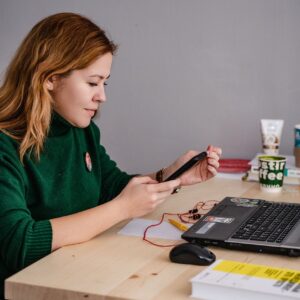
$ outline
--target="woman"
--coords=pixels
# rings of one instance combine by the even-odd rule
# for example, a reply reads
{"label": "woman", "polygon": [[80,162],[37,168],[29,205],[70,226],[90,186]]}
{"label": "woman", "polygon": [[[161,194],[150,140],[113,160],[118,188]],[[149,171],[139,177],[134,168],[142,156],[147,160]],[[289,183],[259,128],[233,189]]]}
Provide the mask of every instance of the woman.
{"label": "woman", "polygon": [[3,283],[5,278],[62,246],[87,241],[117,223],[126,219],[142,216],[152,211],[168,197],[178,185],[188,185],[207,180],[216,174],[221,149],[208,146],[208,158],[185,173],[179,179],[159,183],[198,152],[190,151],[181,157],[168,167],[157,172],[146,176],[131,176],[120,170],[107,154],[100,142],[100,131],[91,120],[106,100],[104,88],[109,77],[113,56],[117,48],[99,27],[84,17],[71,13],[60,13],[46,18],[35,25],[22,43],[7,70],[0,92],[0,259],[0,277],[3,296]]}

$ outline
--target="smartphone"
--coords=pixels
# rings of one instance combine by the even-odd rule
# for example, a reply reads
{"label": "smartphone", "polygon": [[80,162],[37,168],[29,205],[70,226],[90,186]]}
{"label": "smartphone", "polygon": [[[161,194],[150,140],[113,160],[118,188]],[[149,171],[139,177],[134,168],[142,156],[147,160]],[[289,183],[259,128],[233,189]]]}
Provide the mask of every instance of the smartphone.
{"label": "smartphone", "polygon": [[207,152],[205,151],[197,155],[192,158],[177,170],[166,179],[165,178],[164,182],[168,181],[173,180],[179,177],[185,172],[197,163],[201,161],[207,157]]}

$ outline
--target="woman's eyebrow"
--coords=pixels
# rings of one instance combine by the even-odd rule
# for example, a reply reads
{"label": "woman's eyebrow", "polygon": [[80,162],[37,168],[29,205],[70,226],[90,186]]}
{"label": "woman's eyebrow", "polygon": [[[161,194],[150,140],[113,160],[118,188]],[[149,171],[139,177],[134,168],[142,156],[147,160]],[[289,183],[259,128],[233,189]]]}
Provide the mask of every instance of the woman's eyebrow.
{"label": "woman's eyebrow", "polygon": [[101,79],[101,80],[106,79],[108,79],[110,76],[110,74],[106,77],[103,76],[98,74],[93,74],[95,75],[91,75],[87,77],[97,77]]}

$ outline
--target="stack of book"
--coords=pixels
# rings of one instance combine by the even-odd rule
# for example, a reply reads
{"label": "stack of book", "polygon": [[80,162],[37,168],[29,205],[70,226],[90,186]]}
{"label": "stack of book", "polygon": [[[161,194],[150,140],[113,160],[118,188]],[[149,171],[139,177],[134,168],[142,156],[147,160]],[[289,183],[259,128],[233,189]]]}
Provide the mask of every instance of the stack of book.
{"label": "stack of book", "polygon": [[[284,184],[299,185],[300,185],[300,168],[296,168],[295,165],[295,160],[294,156],[286,155],[279,155],[287,158],[284,175]],[[243,180],[248,181],[258,181],[259,179],[258,175],[259,171],[259,167],[258,156],[263,155],[265,154],[258,153],[249,163],[250,167],[249,171],[247,172],[243,178]]]}
{"label": "stack of book", "polygon": [[227,300],[237,299],[250,300],[258,299],[271,300],[287,300],[300,299],[300,271],[291,269],[279,268],[263,265],[258,265],[235,261],[221,260],[217,260],[215,263],[191,279],[192,287],[192,297],[200,299],[209,299],[214,300],[218,299]]}

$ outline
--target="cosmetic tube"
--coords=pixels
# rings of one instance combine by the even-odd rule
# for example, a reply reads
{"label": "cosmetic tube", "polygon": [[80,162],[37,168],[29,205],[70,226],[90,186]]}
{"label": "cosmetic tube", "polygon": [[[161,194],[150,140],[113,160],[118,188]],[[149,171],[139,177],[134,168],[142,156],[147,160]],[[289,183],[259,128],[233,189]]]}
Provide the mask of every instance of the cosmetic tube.
{"label": "cosmetic tube", "polygon": [[284,121],[282,120],[261,119],[262,144],[263,146],[263,151],[265,154],[272,155],[278,155],[279,153],[279,148]]}

